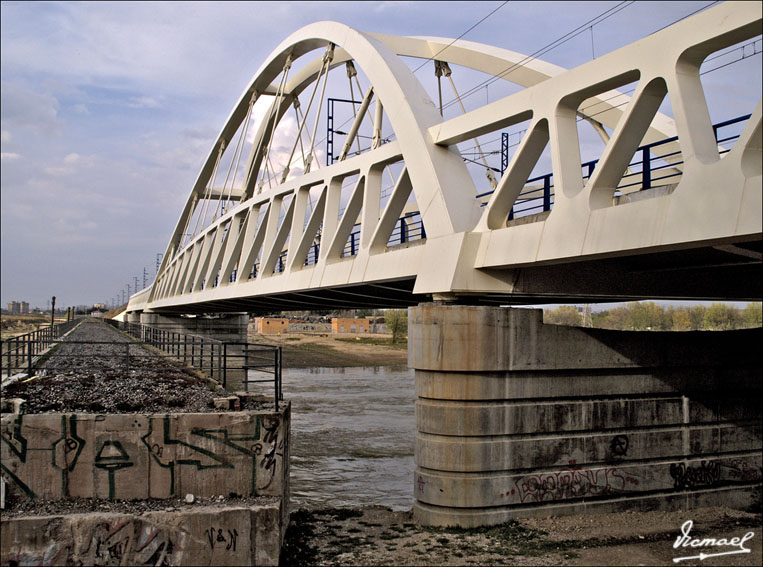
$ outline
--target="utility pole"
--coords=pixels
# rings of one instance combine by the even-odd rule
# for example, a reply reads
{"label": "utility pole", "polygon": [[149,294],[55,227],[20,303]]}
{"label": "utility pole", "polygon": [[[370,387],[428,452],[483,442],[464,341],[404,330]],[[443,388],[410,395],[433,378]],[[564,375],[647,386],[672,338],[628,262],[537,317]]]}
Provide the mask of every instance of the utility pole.
{"label": "utility pole", "polygon": [[129,301],[131,294],[131,287],[129,283],[127,283],[127,300]]}
{"label": "utility pole", "polygon": [[138,277],[136,276],[134,276],[134,284],[133,293],[137,293],[138,291]]}
{"label": "utility pole", "polygon": [[52,299],[51,318],[51,327],[55,326],[54,325],[54,319],[55,309],[56,297],[52,295]]}
{"label": "utility pole", "polygon": [[144,266],[143,271],[143,288],[144,290],[147,286],[147,270]]}

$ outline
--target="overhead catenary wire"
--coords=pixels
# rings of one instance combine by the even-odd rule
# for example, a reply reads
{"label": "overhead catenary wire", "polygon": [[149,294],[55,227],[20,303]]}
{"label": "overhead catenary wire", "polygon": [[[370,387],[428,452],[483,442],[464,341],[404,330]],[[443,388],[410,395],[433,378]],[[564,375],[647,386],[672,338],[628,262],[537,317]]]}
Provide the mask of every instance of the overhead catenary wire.
{"label": "overhead catenary wire", "polygon": [[[612,7],[567,33],[508,67],[497,74],[479,83],[465,92],[461,94],[461,100],[476,93],[484,87],[489,85],[504,77],[527,63],[560,46],[588,30],[588,28],[599,24],[635,3],[635,0],[626,0]],[[452,99],[443,105],[443,109],[450,107],[458,102],[456,99]]]}

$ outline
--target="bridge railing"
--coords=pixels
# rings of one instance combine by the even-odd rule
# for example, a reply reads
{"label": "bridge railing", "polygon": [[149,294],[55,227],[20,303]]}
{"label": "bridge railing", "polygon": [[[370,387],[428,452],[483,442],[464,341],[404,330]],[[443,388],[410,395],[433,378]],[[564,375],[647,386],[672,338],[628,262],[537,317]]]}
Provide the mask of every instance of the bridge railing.
{"label": "bridge railing", "polygon": [[[199,370],[227,387],[229,370],[244,370],[243,386],[247,392],[251,383],[273,382],[276,408],[283,398],[281,377],[282,359],[280,346],[244,342],[224,341],[169,330],[141,324],[107,320],[110,325],[124,332],[142,344],[148,345],[166,353],[170,357],[182,362],[186,366]],[[268,379],[256,378],[263,373],[271,375]]]}
{"label": "bridge railing", "polygon": [[[677,136],[640,146],[617,188],[619,193],[641,191],[672,183],[678,183],[682,174],[680,168],[683,164],[680,150],[667,152],[663,154],[659,153],[661,148],[678,140]],[[554,198],[553,173],[548,173],[527,180],[525,189],[518,196],[508,216],[508,220],[549,211],[553,208]],[[724,155],[730,151],[730,147],[740,136],[738,129],[733,133],[724,136],[723,131],[748,120],[752,116],[749,114],[714,124],[713,129],[720,156]],[[599,160],[592,160],[581,164],[583,179],[587,180],[591,177]],[[494,189],[477,195],[478,199],[493,195]]]}
{"label": "bridge railing", "polygon": [[2,372],[6,377],[24,371],[30,376],[32,372],[37,358],[53,345],[59,339],[79,324],[83,319],[79,319],[60,323],[0,341],[0,360],[2,364]]}

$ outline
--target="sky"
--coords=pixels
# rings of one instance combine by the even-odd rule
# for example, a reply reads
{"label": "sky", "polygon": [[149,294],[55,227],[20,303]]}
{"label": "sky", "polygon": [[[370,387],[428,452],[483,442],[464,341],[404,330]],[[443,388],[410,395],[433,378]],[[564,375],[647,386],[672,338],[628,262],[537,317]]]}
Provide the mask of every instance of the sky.
{"label": "sky", "polygon": [[[2,127],[0,267],[0,302],[23,301],[44,308],[53,294],[59,306],[110,303],[137,277],[141,288],[145,269],[149,283],[154,277],[157,253],[163,252],[197,175],[229,113],[263,61],[282,40],[301,27],[322,20],[338,21],[360,30],[402,35],[462,38],[531,54],[609,9],[622,8],[605,21],[542,56],[546,60],[569,69],[632,42],[713,3],[709,2],[465,2],[1,2],[0,60]],[[760,53],[714,74],[712,79],[743,101],[741,106],[719,94],[719,120],[749,112],[760,96]],[[727,76],[744,78],[746,85],[729,87]]]}

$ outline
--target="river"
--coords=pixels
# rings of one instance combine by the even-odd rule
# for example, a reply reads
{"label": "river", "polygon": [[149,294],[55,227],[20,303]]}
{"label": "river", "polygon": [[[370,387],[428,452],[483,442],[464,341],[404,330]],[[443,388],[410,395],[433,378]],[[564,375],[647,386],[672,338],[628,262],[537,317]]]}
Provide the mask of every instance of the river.
{"label": "river", "polygon": [[291,508],[354,507],[375,504],[387,506],[395,510],[409,510],[413,504],[415,408],[414,373],[406,367],[353,367],[347,368],[283,369],[283,397],[292,403],[291,448]]}

